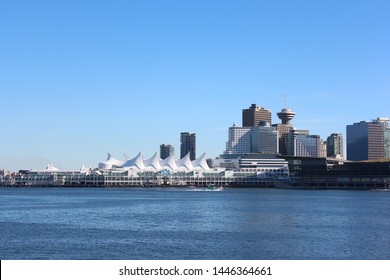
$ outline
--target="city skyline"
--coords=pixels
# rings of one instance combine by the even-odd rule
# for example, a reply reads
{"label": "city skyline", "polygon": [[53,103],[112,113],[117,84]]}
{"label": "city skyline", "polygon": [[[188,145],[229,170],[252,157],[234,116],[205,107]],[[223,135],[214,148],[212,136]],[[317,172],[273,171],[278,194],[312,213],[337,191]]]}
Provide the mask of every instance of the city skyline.
{"label": "city skyline", "polygon": [[82,3],[67,1],[43,1],[39,3],[4,1],[0,4],[2,33],[0,73],[1,121],[0,168],[15,171],[19,169],[42,169],[50,162],[63,169],[77,169],[83,165],[94,167],[109,152],[119,159],[123,153],[134,154],[141,151],[146,156],[152,156],[162,143],[171,143],[177,150],[180,146],[180,131],[192,131],[196,133],[198,154],[205,152],[211,158],[224,152],[229,128],[233,122],[241,124],[242,110],[255,103],[272,111],[273,123],[280,123],[276,114],[284,108],[284,95],[288,95],[289,107],[297,114],[291,124],[298,129],[306,129],[324,139],[333,133],[342,133],[345,139],[347,125],[363,120],[368,121],[381,117],[389,117],[390,91],[390,39],[386,36],[390,23],[387,13],[390,3],[378,0],[369,3],[354,1],[330,1],[322,3],[280,1],[276,3],[222,1],[186,3],[179,1],[148,1],[125,3],[86,1]]}

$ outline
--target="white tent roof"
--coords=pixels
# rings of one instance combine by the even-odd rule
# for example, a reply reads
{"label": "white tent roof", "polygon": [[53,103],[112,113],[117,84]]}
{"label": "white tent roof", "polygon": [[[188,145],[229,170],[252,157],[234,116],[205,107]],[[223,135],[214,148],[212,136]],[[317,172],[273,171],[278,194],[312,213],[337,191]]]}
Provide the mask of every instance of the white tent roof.
{"label": "white tent roof", "polygon": [[169,157],[164,160],[162,160],[160,161],[160,165],[162,168],[163,169],[172,170],[170,171],[177,170],[176,160],[174,154],[171,154]]}
{"label": "white tent roof", "polygon": [[142,154],[143,153],[139,153],[136,157],[130,160],[129,160],[124,164],[121,167],[128,169],[144,170],[145,168],[144,160]]}
{"label": "white tent roof", "polygon": [[190,159],[190,153],[188,153],[185,157],[177,161],[176,164],[179,171],[189,171],[194,169]]}
{"label": "white tent roof", "polygon": [[121,167],[128,159],[127,155],[124,155],[124,159],[125,160],[121,161],[115,158],[109,153],[108,152],[108,156],[106,161],[104,162],[99,163],[99,168],[102,169],[111,169],[114,167]]}
{"label": "white tent roof", "polygon": [[45,170],[46,171],[59,171],[59,169],[55,167],[50,163],[49,162]]}
{"label": "white tent roof", "polygon": [[207,163],[206,158],[206,154],[193,161],[190,160],[190,155],[189,153],[183,158],[179,160],[176,160],[174,154],[171,154],[168,158],[164,160],[160,159],[156,152],[150,159],[145,160],[140,152],[134,159],[130,159],[125,155],[126,160],[120,161],[116,159],[109,154],[107,161],[99,164],[100,169],[108,170],[114,168],[119,168],[130,169],[138,171],[154,171],[169,170],[174,172],[177,171],[191,171],[208,170],[210,169]]}
{"label": "white tent roof", "polygon": [[162,170],[160,163],[160,160],[157,153],[155,153],[152,158],[149,159],[144,161],[144,165],[146,170],[154,171],[158,171]]}
{"label": "white tent roof", "polygon": [[199,170],[210,170],[210,169],[207,163],[206,155],[205,152],[202,156],[197,159],[193,161],[192,162],[193,168]]}

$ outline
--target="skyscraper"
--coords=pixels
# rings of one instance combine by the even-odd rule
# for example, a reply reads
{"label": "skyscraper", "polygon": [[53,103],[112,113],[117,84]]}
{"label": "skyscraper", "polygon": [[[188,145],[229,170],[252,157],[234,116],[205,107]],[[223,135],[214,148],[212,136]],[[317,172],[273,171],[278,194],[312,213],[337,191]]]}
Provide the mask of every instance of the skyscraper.
{"label": "skyscraper", "polygon": [[278,133],[275,127],[270,126],[268,122],[260,122],[260,126],[252,128],[252,146],[251,151],[252,153],[271,154],[277,154],[279,150],[278,145]]}
{"label": "skyscraper", "polygon": [[163,144],[161,145],[160,146],[160,158],[164,160],[164,159],[168,158],[171,154],[174,154],[174,147],[171,145],[167,144]]}
{"label": "skyscraper", "polygon": [[228,136],[228,140],[226,144],[226,150],[223,154],[244,154],[251,153],[252,137],[252,128],[250,127],[239,127],[234,123],[232,127],[229,128]]}
{"label": "skyscraper", "polygon": [[181,158],[184,158],[189,152],[190,154],[190,159],[191,161],[196,159],[196,134],[194,133],[186,132],[182,132],[181,135],[181,154],[180,152]]}
{"label": "skyscraper", "polygon": [[341,159],[344,157],[343,140],[342,134],[338,133],[332,133],[327,139],[327,157],[335,158],[339,158]]}
{"label": "skyscraper", "polygon": [[388,119],[386,118],[379,118],[370,122],[362,121],[358,123],[354,123],[353,125],[347,125],[347,159],[355,161],[367,160],[383,158],[390,154],[390,145]]}
{"label": "skyscraper", "polygon": [[254,127],[258,126],[261,121],[264,121],[270,123],[268,124],[272,124],[272,112],[262,107],[257,106],[256,104],[252,104],[250,108],[248,109],[244,109],[242,114],[243,118],[243,127]]}

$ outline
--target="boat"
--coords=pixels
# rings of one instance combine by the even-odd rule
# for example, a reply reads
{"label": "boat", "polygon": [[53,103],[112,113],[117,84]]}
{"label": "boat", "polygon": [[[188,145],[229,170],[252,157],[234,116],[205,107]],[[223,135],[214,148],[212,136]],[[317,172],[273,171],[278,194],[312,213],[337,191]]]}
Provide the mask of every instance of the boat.
{"label": "boat", "polygon": [[209,184],[208,187],[207,185],[208,190],[217,191],[222,191],[224,188],[221,186],[217,186]]}

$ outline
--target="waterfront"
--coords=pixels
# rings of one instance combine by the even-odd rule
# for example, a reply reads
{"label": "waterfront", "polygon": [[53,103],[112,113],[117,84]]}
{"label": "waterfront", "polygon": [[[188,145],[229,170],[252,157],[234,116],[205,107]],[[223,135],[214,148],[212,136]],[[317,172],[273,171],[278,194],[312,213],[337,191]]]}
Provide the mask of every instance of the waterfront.
{"label": "waterfront", "polygon": [[226,189],[220,193],[204,189],[174,188],[124,188],[0,188],[0,259],[199,259],[364,259],[390,259],[390,192],[327,190],[240,189]]}

